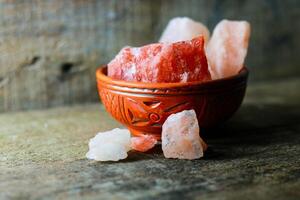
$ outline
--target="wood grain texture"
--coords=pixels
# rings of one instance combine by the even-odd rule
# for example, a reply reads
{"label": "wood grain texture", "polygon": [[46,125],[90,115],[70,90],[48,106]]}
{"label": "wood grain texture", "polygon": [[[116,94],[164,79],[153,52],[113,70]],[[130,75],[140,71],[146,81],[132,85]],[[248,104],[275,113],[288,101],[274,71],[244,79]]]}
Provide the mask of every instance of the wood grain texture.
{"label": "wood grain texture", "polygon": [[276,0],[245,0],[241,1],[235,0],[199,0],[170,0],[166,1],[158,0],[114,0],[110,1],[102,0],[54,0],[32,1],[0,0],[0,112],[24,109],[33,109],[89,102],[98,100],[95,81],[95,69],[101,64],[107,63],[125,45],[137,46],[157,41],[168,20],[176,16],[187,16],[207,24],[210,30],[223,18],[248,20],[252,25],[252,36],[247,64],[251,71],[250,80],[279,79],[300,75],[299,61],[300,32],[298,22],[300,18],[299,1],[295,0],[280,1]]}
{"label": "wood grain texture", "polygon": [[300,78],[287,81],[272,81],[256,84],[250,87],[244,103],[238,113],[224,125],[213,130],[201,130],[201,134],[209,146],[203,158],[190,161],[164,158],[160,145],[152,151],[147,153],[142,153],[131,151],[127,159],[117,162],[96,162],[87,160],[84,155],[88,150],[88,140],[99,131],[105,131],[119,126],[118,122],[114,121],[100,104],[62,108],[56,108],[43,111],[35,111],[0,114],[0,199],[63,199],[104,199],[155,200],[159,199],[166,200],[198,199],[203,200],[239,200],[243,199],[252,200],[293,200],[300,199],[300,175],[299,171],[300,161],[299,157],[300,151],[300,108],[299,103],[300,93],[293,92],[300,86]]}

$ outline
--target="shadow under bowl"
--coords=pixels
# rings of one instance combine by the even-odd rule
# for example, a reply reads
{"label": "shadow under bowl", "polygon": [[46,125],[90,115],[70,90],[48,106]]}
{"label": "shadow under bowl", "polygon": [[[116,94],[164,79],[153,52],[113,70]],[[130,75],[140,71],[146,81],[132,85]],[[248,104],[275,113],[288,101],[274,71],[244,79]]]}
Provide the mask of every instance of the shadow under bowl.
{"label": "shadow under bowl", "polygon": [[107,76],[107,67],[102,65],[96,72],[97,85],[99,95],[107,111],[118,121],[127,127],[133,135],[149,134],[154,135],[159,141],[161,137],[162,125],[169,115],[185,110],[193,109],[196,111],[199,124],[200,127],[211,127],[224,122],[230,118],[235,113],[242,103],[246,89],[249,71],[244,67],[237,75],[221,79],[213,80],[206,82],[169,83],[149,83],[122,81],[113,79]]}

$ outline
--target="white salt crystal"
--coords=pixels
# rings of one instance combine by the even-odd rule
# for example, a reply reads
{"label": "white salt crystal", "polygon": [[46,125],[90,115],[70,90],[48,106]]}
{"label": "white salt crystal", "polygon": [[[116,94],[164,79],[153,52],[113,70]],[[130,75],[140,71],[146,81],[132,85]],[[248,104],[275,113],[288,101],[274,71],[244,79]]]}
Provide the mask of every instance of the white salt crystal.
{"label": "white salt crystal", "polygon": [[116,128],[114,129],[109,131],[103,132],[98,133],[94,138],[90,139],[89,144],[89,150],[86,156],[88,159],[92,159],[98,161],[117,161],[123,159],[124,159],[128,156],[127,152],[131,149],[130,132],[126,129],[122,129]]}
{"label": "white salt crystal", "polygon": [[199,22],[197,22],[187,17],[177,17],[170,20],[161,37],[158,42],[168,42],[172,43],[180,41],[190,40],[200,35],[204,35],[205,44],[209,39],[209,35],[210,35],[209,31],[206,26]]}
{"label": "white salt crystal", "polygon": [[192,159],[196,159],[202,157],[203,157],[203,152],[206,148],[205,142],[200,138],[199,131],[199,127],[196,114],[194,110],[185,110],[175,114],[170,115],[165,122],[162,127],[162,147],[163,153],[166,158]]}

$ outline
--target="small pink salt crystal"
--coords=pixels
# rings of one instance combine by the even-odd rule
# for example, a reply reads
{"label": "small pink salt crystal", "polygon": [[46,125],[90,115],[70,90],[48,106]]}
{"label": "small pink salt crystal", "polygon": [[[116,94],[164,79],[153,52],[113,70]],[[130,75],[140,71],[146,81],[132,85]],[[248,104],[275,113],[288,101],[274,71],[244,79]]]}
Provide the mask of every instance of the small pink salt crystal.
{"label": "small pink salt crystal", "polygon": [[131,139],[131,148],[134,150],[142,152],[145,152],[153,148],[157,142],[156,138],[154,136],[150,135],[141,135],[143,136],[133,137]]}
{"label": "small pink salt crystal", "polygon": [[172,19],[171,19],[165,29],[159,41],[160,42],[172,42],[170,43],[181,41],[190,40],[201,35],[203,35],[205,42],[206,43],[209,39],[209,35],[210,35],[209,31],[206,26],[199,22],[197,22],[187,17],[177,17]]}
{"label": "small pink salt crystal", "polygon": [[213,32],[212,37],[207,46],[206,52],[209,65],[209,69],[213,79],[217,79],[226,77],[238,74],[241,69],[243,68],[245,59],[247,52],[250,34],[250,24],[245,21],[235,21],[223,20],[218,23]]}
{"label": "small pink salt crystal", "polygon": [[170,115],[165,122],[162,127],[162,147],[163,153],[166,158],[193,159],[195,159],[203,157],[203,153],[207,146],[204,141],[200,138],[199,131],[199,127],[197,118],[196,114],[194,110],[185,110],[175,114]]}

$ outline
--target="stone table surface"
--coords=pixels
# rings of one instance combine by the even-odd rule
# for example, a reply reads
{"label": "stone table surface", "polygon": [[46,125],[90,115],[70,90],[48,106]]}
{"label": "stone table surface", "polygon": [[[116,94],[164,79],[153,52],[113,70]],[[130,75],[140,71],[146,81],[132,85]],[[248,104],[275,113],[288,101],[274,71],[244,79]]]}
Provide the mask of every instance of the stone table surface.
{"label": "stone table surface", "polygon": [[203,132],[209,148],[204,158],[192,161],[171,159],[164,158],[159,146],[148,153],[130,152],[128,159],[120,162],[108,162],[104,163],[91,161],[85,158],[88,140],[98,132],[120,126],[105,111],[101,104],[85,105],[51,109],[47,110],[0,114],[0,199],[175,199],[279,199],[300,199],[300,91],[300,79],[283,80],[253,84],[249,86],[245,100],[242,106],[233,118],[223,125]]}

